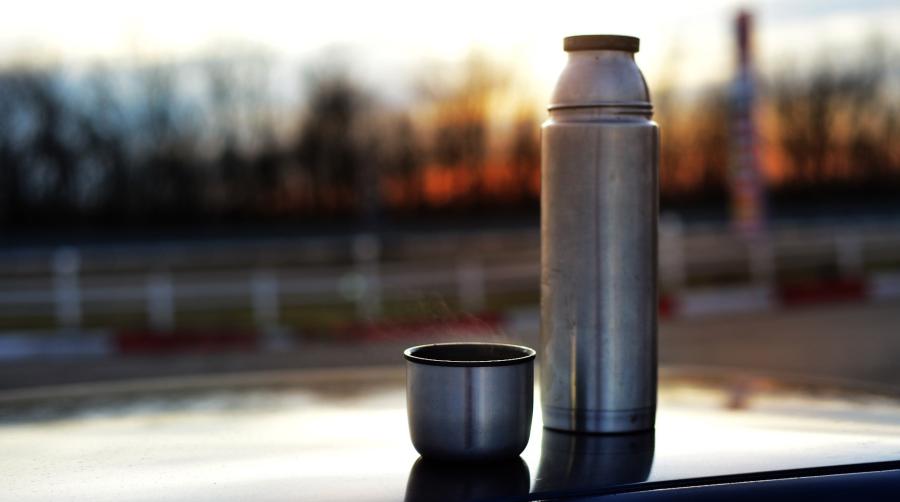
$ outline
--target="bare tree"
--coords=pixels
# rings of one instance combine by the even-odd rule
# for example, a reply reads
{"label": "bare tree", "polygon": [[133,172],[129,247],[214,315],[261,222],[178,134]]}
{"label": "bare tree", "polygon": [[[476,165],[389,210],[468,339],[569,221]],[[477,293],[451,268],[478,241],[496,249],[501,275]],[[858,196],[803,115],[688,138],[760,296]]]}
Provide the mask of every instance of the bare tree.
{"label": "bare tree", "polygon": [[469,185],[466,201],[469,205],[481,203],[484,195],[484,171],[488,155],[491,107],[495,97],[510,83],[501,65],[479,52],[473,52],[464,62],[459,74],[461,78],[455,81],[446,77],[446,73],[438,71],[425,76],[420,84],[421,93],[432,109],[433,135],[431,155],[438,164],[446,168],[460,169]]}
{"label": "bare tree", "polygon": [[852,63],[837,64],[823,58],[808,75],[798,75],[784,69],[773,87],[773,99],[778,119],[781,145],[788,160],[793,182],[815,184],[832,179],[849,179],[866,176],[868,171],[881,169],[886,160],[877,152],[890,143],[878,132],[891,126],[892,114],[883,93],[885,78],[883,66],[877,62],[880,58],[867,55]]}
{"label": "bare tree", "polygon": [[523,106],[516,119],[513,127],[510,150],[510,158],[516,177],[520,198],[523,202],[534,198],[538,194],[534,192],[534,180],[540,175],[540,148],[539,137],[540,125],[531,108]]}
{"label": "bare tree", "polygon": [[373,168],[366,156],[366,143],[362,137],[363,115],[367,105],[367,98],[341,69],[333,69],[313,80],[307,107],[294,148],[299,165],[306,171],[312,184],[315,209],[325,214],[334,214],[359,207],[357,195],[361,189],[368,190],[363,180],[369,181],[364,170]]}
{"label": "bare tree", "polygon": [[178,75],[172,66],[160,64],[143,68],[139,90],[140,110],[137,119],[141,142],[138,147],[139,156],[137,160],[140,170],[137,179],[141,186],[140,198],[146,206],[144,218],[152,219],[163,215],[169,220],[188,219],[196,214],[201,198],[197,169],[197,148],[199,137],[195,110],[181,99],[177,80]]}

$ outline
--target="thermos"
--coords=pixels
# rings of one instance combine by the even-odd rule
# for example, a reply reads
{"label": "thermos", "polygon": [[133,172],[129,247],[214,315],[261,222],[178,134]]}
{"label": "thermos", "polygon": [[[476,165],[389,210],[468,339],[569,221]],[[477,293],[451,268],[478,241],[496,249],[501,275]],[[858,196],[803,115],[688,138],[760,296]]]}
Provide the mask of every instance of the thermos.
{"label": "thermos", "polygon": [[629,36],[590,35],[566,37],[563,44],[569,58],[553,92],[548,119],[542,126],[541,273],[541,393],[543,424],[548,428],[572,432],[613,433],[647,430],[654,428],[657,382],[657,288],[658,126],[651,120],[652,108],[647,85],[634,59],[640,40]]}

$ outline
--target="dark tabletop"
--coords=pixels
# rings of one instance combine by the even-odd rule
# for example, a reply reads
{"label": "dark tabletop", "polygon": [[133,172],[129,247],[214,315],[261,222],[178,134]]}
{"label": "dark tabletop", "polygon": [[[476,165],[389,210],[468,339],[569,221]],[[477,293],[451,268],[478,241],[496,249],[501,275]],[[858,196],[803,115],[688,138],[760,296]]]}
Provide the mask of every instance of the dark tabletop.
{"label": "dark tabletop", "polygon": [[661,383],[657,430],[645,434],[610,436],[577,436],[543,431],[537,412],[530,442],[520,459],[484,466],[453,467],[419,460],[407,437],[402,367],[272,373],[251,376],[51,389],[0,395],[0,479],[4,499],[24,501],[37,500],[103,501],[138,500],[271,500],[364,501],[433,500],[437,493],[449,499],[560,492],[629,483],[900,459],[900,405],[892,399],[864,393],[786,386],[768,378],[702,379],[668,375]]}

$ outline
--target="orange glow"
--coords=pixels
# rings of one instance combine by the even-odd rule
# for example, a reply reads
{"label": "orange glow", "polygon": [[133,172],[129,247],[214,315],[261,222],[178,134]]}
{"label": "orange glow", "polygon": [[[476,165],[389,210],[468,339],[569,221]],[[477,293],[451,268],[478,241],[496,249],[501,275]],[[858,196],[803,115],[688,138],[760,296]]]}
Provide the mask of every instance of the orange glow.
{"label": "orange glow", "polygon": [[437,206],[444,205],[450,202],[460,195],[466,190],[459,189],[464,186],[468,187],[470,180],[461,178],[465,177],[469,174],[458,168],[446,168],[442,166],[431,165],[424,168],[423,184],[423,188],[425,200],[431,205]]}
{"label": "orange glow", "polygon": [[486,193],[493,197],[502,198],[509,198],[516,195],[518,183],[512,166],[508,164],[493,164],[487,166],[484,173],[484,186]]}
{"label": "orange glow", "polygon": [[396,177],[384,177],[381,181],[380,187],[382,198],[387,205],[393,207],[398,207],[407,202],[407,196],[403,181],[403,180]]}
{"label": "orange glow", "polygon": [[434,164],[423,167],[421,194],[410,193],[411,189],[403,184],[401,180],[393,179],[386,180],[381,187],[385,202],[391,206],[397,207],[409,204],[420,198],[429,206],[438,207],[460,201],[471,195],[474,190],[478,190],[489,198],[501,201],[509,201],[517,198],[538,195],[540,191],[540,169],[535,165],[525,173],[517,166],[507,163],[489,163],[481,170],[476,172],[463,166],[445,166]]}

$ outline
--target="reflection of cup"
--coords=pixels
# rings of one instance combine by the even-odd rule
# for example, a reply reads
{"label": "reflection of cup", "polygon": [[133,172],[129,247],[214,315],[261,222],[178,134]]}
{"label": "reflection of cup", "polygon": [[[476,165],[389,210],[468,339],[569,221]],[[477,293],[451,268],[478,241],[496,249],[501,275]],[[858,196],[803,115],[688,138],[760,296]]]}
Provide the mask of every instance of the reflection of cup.
{"label": "reflection of cup", "polygon": [[567,433],[544,428],[540,461],[534,492],[565,490],[583,490],[644,481],[648,478],[653,460],[655,435],[654,431],[626,434],[600,435]]}
{"label": "reflection of cup", "polygon": [[405,497],[405,502],[432,501],[450,502],[478,500],[502,497],[524,496],[529,493],[530,476],[527,464],[519,457],[496,462],[484,463],[459,463],[445,462],[420,457],[414,464],[410,472]]}
{"label": "reflection of cup", "polygon": [[403,352],[407,362],[407,406],[410,434],[414,446],[421,455],[431,459],[478,461],[516,456],[524,450],[529,438],[533,409],[533,369],[535,353],[531,348],[512,345],[489,343],[444,343],[414,347]]}

